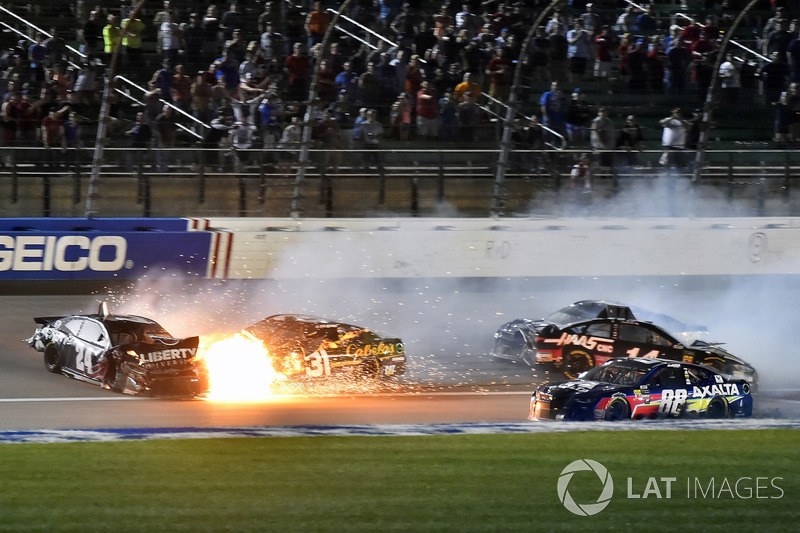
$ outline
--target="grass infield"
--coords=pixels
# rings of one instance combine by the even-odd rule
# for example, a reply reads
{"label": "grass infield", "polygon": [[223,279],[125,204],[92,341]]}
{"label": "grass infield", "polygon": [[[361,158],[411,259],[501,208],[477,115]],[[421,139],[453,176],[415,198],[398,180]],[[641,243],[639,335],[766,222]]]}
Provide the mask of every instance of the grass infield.
{"label": "grass infield", "polygon": [[[0,531],[145,531],[348,531],[683,531],[795,531],[800,518],[800,430],[695,431],[645,431],[405,437],[310,437],[171,440],[53,444],[0,444]],[[560,502],[557,486],[564,467],[578,459],[592,459],[606,467],[614,482],[613,494],[606,508],[592,516],[577,516]],[[578,471],[564,487],[577,505],[596,503],[604,486],[594,471]]]}

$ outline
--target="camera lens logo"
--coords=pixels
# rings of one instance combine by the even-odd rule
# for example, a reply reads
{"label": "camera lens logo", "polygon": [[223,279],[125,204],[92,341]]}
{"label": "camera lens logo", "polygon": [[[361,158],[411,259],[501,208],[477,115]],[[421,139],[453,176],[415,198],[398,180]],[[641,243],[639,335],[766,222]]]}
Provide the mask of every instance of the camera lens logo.
{"label": "camera lens logo", "polygon": [[[609,472],[602,464],[590,459],[581,459],[573,462],[566,466],[560,475],[557,486],[558,497],[565,508],[574,514],[581,516],[591,516],[599,513],[609,504],[613,494],[613,480]],[[592,471],[596,474],[603,485],[602,492],[595,503],[577,504],[568,491],[568,487],[575,473],[580,471]]]}

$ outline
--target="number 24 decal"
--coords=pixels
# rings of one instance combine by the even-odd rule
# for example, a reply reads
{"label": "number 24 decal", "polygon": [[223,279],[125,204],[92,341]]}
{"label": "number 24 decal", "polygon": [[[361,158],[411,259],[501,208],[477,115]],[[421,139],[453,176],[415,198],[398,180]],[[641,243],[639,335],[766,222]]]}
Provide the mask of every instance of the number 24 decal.
{"label": "number 24 decal", "polygon": [[88,373],[92,370],[93,367],[91,350],[84,346],[79,346],[76,352],[76,363],[75,361],[76,370]]}

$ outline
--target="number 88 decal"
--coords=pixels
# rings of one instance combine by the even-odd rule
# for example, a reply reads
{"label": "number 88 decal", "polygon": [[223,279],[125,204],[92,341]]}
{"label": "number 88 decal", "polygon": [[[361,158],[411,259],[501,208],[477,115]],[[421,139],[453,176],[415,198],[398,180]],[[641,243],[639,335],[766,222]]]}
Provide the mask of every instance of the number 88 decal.
{"label": "number 88 decal", "polygon": [[662,392],[661,402],[657,411],[661,414],[672,415],[679,415],[688,397],[688,391],[685,389],[664,389]]}

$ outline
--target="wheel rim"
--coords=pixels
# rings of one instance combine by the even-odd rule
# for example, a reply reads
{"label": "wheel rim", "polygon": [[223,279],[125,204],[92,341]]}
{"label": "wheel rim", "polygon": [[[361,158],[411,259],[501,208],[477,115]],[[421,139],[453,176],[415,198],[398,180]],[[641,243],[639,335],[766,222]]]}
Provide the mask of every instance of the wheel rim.
{"label": "wheel rim", "polygon": [[564,374],[572,380],[582,373],[592,368],[592,366],[588,358],[588,354],[584,352],[572,352],[567,355],[565,359]]}
{"label": "wheel rim", "polygon": [[720,398],[713,398],[709,403],[706,412],[707,417],[716,419],[721,418],[725,416],[727,410],[725,402]]}
{"label": "wheel rim", "polygon": [[606,411],[605,419],[611,421],[617,421],[625,419],[627,414],[627,409],[623,402],[619,400],[613,400],[609,405]]}

